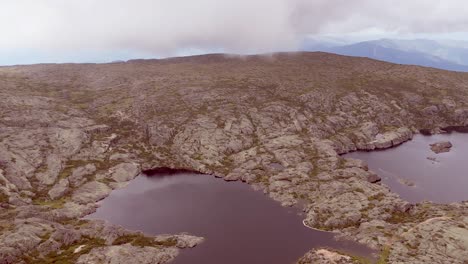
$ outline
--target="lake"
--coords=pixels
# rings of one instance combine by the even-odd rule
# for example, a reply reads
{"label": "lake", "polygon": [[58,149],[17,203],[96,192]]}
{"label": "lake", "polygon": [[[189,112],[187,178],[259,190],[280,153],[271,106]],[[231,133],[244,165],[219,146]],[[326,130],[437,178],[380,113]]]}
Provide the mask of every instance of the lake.
{"label": "lake", "polygon": [[195,248],[183,250],[173,263],[182,264],[202,263],[206,264],[213,263],[235,264],[242,263],[293,263],[309,250],[315,247],[329,247],[368,257],[373,251],[362,245],[348,241],[337,241],[332,233],[313,230],[303,226],[299,208],[285,208],[262,192],[253,190],[248,184],[240,182],[227,182],[209,175],[181,172],[183,173],[157,173],[151,176],[141,175],[129,183],[127,187],[112,192],[110,196],[103,200],[95,213],[87,217],[107,220],[131,230],[138,230],[151,235],[187,232],[191,234],[205,237],[205,242]]}
{"label": "lake", "polygon": [[[426,200],[441,203],[448,203],[468,200],[468,133],[464,133],[452,132],[453,133],[440,134],[428,136],[417,134],[412,140],[390,149],[365,152],[361,151],[350,153],[342,156],[364,160],[368,163],[370,169],[377,173],[382,178],[382,182],[391,188],[391,190],[397,193],[404,199],[410,202],[419,202]],[[436,154],[430,150],[430,144],[440,141],[450,141],[453,145],[451,152]]]}

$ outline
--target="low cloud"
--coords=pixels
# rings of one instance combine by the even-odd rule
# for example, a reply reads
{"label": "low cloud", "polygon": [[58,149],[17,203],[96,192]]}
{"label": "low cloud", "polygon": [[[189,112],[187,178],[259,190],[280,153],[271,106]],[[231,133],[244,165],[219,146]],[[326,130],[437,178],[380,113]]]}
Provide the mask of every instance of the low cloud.
{"label": "low cloud", "polygon": [[199,0],[195,1],[189,0],[98,0],[15,0],[0,2],[0,51],[20,49],[49,52],[110,51],[132,51],[161,56],[169,56],[184,50],[213,50],[238,53],[253,53],[297,49],[304,36],[320,34],[350,34],[371,31],[388,32],[406,34],[428,33],[433,34],[468,31],[468,2],[461,0],[353,0]]}

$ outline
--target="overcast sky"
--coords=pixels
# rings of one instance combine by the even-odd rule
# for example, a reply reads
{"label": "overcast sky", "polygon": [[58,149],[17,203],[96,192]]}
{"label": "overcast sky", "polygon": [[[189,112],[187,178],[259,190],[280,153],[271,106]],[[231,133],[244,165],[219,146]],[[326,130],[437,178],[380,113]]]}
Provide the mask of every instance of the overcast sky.
{"label": "overcast sky", "polygon": [[408,38],[417,37],[468,39],[468,0],[463,0],[0,0],[0,64],[72,61],[70,62],[93,61],[100,62],[121,59],[144,57],[162,57],[210,52],[249,53],[296,50],[307,36],[330,36],[356,40],[386,37]]}

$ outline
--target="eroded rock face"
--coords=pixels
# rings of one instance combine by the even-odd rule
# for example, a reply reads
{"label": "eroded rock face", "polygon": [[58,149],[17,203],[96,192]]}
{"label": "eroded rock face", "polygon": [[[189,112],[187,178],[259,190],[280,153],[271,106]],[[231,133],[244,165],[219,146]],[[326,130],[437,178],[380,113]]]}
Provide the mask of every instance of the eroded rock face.
{"label": "eroded rock face", "polygon": [[400,144],[411,139],[413,135],[411,131],[407,128],[400,128],[395,131],[389,132],[388,132],[381,134],[377,134],[374,141],[370,142],[378,149],[383,149],[399,145]]}
{"label": "eroded rock face", "polygon": [[431,144],[430,145],[432,151],[437,154],[442,153],[449,152],[452,147],[453,146],[451,142],[447,141],[442,141],[444,142],[439,142]]}
{"label": "eroded rock face", "polygon": [[[250,56],[243,59],[213,55],[165,60],[96,65],[42,65],[0,68],[0,212],[0,259],[5,263],[14,263],[26,255],[37,262],[46,254],[71,243],[82,243],[85,252],[80,261],[119,261],[132,252],[142,261],[158,261],[156,256],[172,256],[173,249],[148,249],[125,244],[112,245],[113,241],[127,231],[95,222],[84,224],[77,220],[96,209],[96,202],[135,177],[141,168],[148,169],[159,167],[180,168],[213,174],[226,180],[242,180],[262,191],[285,206],[290,206],[302,201],[306,215],[305,223],[311,227],[332,230],[344,236],[377,248],[390,244],[390,259],[397,261],[408,259],[415,263],[427,261],[427,256],[457,264],[464,260],[463,250],[468,251],[465,237],[453,236],[452,232],[463,233],[464,220],[459,215],[467,215],[465,204],[438,205],[434,204],[410,205],[378,182],[378,175],[368,170],[367,165],[360,161],[341,158],[339,154],[360,150],[369,150],[392,147],[411,139],[414,132],[424,128],[434,132],[448,126],[468,125],[468,77],[464,74],[417,67],[391,65],[386,63],[319,53],[301,53],[296,55],[276,54],[267,59],[260,56]],[[195,243],[193,239],[177,239],[177,247],[192,247]],[[425,233],[432,228],[440,233],[441,239],[432,239]],[[404,250],[403,244],[421,242],[415,251]],[[429,217],[448,217],[443,221],[427,221]],[[443,222],[451,232],[443,233],[440,227]],[[39,249],[39,255],[32,255],[31,249]]]}

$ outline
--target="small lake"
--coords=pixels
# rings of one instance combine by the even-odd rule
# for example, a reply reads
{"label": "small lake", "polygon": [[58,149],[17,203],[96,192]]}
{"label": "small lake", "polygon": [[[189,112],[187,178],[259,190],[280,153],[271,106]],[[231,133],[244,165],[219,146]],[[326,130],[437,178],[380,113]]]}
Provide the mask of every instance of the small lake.
{"label": "small lake", "polygon": [[[397,193],[404,199],[410,202],[419,202],[426,200],[441,203],[445,203],[458,202],[468,200],[468,133],[464,133],[452,132],[452,133],[433,135],[429,136],[417,135],[410,141],[391,149],[363,152],[362,151],[350,153],[342,156],[364,160],[368,163],[370,169],[377,173],[382,179],[383,183],[390,187],[391,190]],[[440,141],[450,141],[453,145],[451,152],[436,154],[432,152],[429,145]]]}
{"label": "small lake", "polygon": [[366,247],[349,241],[337,241],[332,233],[317,231],[303,226],[299,208],[284,208],[260,191],[255,191],[247,184],[240,182],[227,182],[212,176],[190,173],[179,173],[173,174],[159,173],[149,176],[141,175],[129,183],[127,187],[112,192],[110,196],[103,200],[100,207],[95,213],[87,217],[107,220],[131,230],[137,230],[153,235],[170,233],[174,234],[184,232],[205,237],[205,242],[194,248],[183,250],[173,263],[179,264],[210,263],[217,264],[262,263],[277,264],[293,263],[309,250],[315,247],[330,247],[363,256],[370,256],[372,251]]}

